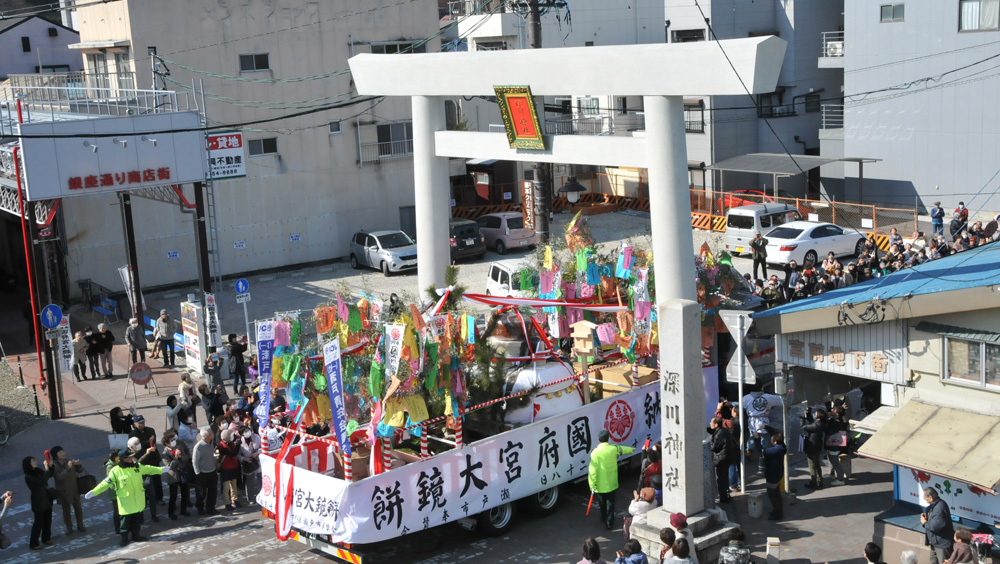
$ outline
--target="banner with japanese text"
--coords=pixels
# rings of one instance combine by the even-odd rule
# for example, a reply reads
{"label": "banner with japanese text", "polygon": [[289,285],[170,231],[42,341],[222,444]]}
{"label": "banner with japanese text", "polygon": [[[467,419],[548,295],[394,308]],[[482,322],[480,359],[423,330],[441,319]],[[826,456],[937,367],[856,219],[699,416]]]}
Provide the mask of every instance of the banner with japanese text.
{"label": "banner with japanese text", "polygon": [[207,293],[205,295],[205,309],[204,307],[205,317],[206,341],[208,347],[221,347],[223,344],[221,336],[221,330],[218,311],[218,306],[215,295]]}
{"label": "banner with japanese text", "polygon": [[[331,542],[367,543],[383,541],[467,517],[587,475],[590,453],[598,444],[598,432],[608,428],[613,443],[640,449],[647,438],[655,440],[660,436],[660,394],[658,381],[525,426],[353,483],[300,468],[294,468],[290,518],[293,527],[300,531],[331,536]],[[273,514],[276,498],[274,457],[261,456],[263,487],[256,501]],[[671,443],[664,453],[664,471],[668,474],[683,445]],[[282,464],[282,477],[293,470],[291,466]],[[665,488],[678,486],[668,480]]]}
{"label": "banner with japanese text", "polygon": [[258,361],[259,381],[260,382],[258,392],[259,400],[258,405],[254,410],[254,414],[257,418],[259,427],[264,427],[268,424],[270,407],[270,390],[272,376],[271,372],[274,344],[274,326],[273,321],[258,321],[256,325],[256,341]]}
{"label": "banner with japanese text", "polygon": [[59,371],[64,373],[72,371],[72,358],[73,354],[72,333],[69,320],[70,314],[64,314],[62,319],[57,327],[59,334],[57,348],[57,359],[59,363]]}
{"label": "banner with japanese text", "polygon": [[338,339],[333,339],[323,346],[325,374],[327,381],[327,387],[331,410],[333,427],[338,441],[345,456],[350,457],[352,452],[347,430],[347,418],[345,410],[341,365],[341,353]]}

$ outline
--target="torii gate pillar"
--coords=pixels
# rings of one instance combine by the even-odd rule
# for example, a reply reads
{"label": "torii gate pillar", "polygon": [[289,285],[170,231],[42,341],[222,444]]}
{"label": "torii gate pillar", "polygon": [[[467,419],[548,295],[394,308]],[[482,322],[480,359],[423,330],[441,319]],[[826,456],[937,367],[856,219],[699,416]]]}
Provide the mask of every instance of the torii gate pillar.
{"label": "torii gate pillar", "polygon": [[428,298],[423,294],[428,287],[444,288],[445,269],[451,264],[449,244],[450,190],[448,158],[436,156],[434,136],[436,132],[446,130],[446,123],[443,98],[436,96],[417,96],[412,96],[413,151],[414,169],[415,210],[417,230],[418,274],[418,300],[424,301]]}

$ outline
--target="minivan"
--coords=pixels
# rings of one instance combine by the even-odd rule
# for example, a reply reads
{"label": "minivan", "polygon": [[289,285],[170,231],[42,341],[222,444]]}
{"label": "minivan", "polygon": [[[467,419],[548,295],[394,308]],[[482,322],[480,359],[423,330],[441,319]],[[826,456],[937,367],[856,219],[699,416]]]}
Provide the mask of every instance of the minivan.
{"label": "minivan", "polygon": [[470,257],[481,258],[485,255],[486,249],[483,235],[480,231],[479,225],[473,221],[464,219],[452,218],[449,221],[449,236],[450,254],[452,261]]}
{"label": "minivan", "polygon": [[795,206],[787,204],[763,203],[732,208],[727,212],[725,247],[728,252],[734,255],[751,252],[750,243],[757,233],[765,234],[774,227],[792,221],[801,220],[801,214]]}
{"label": "minivan", "polygon": [[531,288],[521,288],[521,270],[529,265],[522,259],[510,259],[492,262],[487,274],[486,287],[486,294],[491,296],[524,298],[531,296]]}

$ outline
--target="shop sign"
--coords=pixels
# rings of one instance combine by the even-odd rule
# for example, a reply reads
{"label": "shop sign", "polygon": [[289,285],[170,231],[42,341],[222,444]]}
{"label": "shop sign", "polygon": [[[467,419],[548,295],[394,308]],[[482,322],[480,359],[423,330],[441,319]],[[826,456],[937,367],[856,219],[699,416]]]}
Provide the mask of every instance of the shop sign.
{"label": "shop sign", "polygon": [[996,522],[1000,522],[1000,498],[977,486],[931,474],[924,471],[894,465],[895,484],[893,497],[897,500],[917,504],[926,507],[927,503],[923,500],[922,491],[929,486],[938,490],[939,496],[948,504],[951,515],[991,525]]}
{"label": "shop sign", "polygon": [[905,384],[907,372],[906,353],[906,329],[902,322],[883,322],[885,323],[855,325],[776,335],[777,362],[786,362],[792,365],[901,385]]}

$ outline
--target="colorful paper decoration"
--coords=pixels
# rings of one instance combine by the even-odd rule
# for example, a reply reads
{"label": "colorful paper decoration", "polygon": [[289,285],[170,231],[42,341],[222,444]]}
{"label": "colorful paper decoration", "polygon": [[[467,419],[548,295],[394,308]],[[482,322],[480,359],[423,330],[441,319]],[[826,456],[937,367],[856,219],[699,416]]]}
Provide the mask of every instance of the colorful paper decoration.
{"label": "colorful paper decoration", "polygon": [[291,330],[290,323],[283,321],[278,321],[274,323],[274,344],[276,347],[281,346],[290,346],[290,336]]}
{"label": "colorful paper decoration", "polygon": [[613,344],[616,331],[614,325],[610,323],[605,323],[600,325],[595,329],[599,340],[602,345],[606,345]]}
{"label": "colorful paper decoration", "polygon": [[543,267],[547,270],[551,270],[553,266],[553,261],[552,250],[550,245],[546,245],[544,250],[544,254]]}
{"label": "colorful paper decoration", "polygon": [[601,283],[600,278],[600,267],[596,264],[592,263],[587,265],[586,271],[587,275],[587,284],[591,286],[596,286]]}

